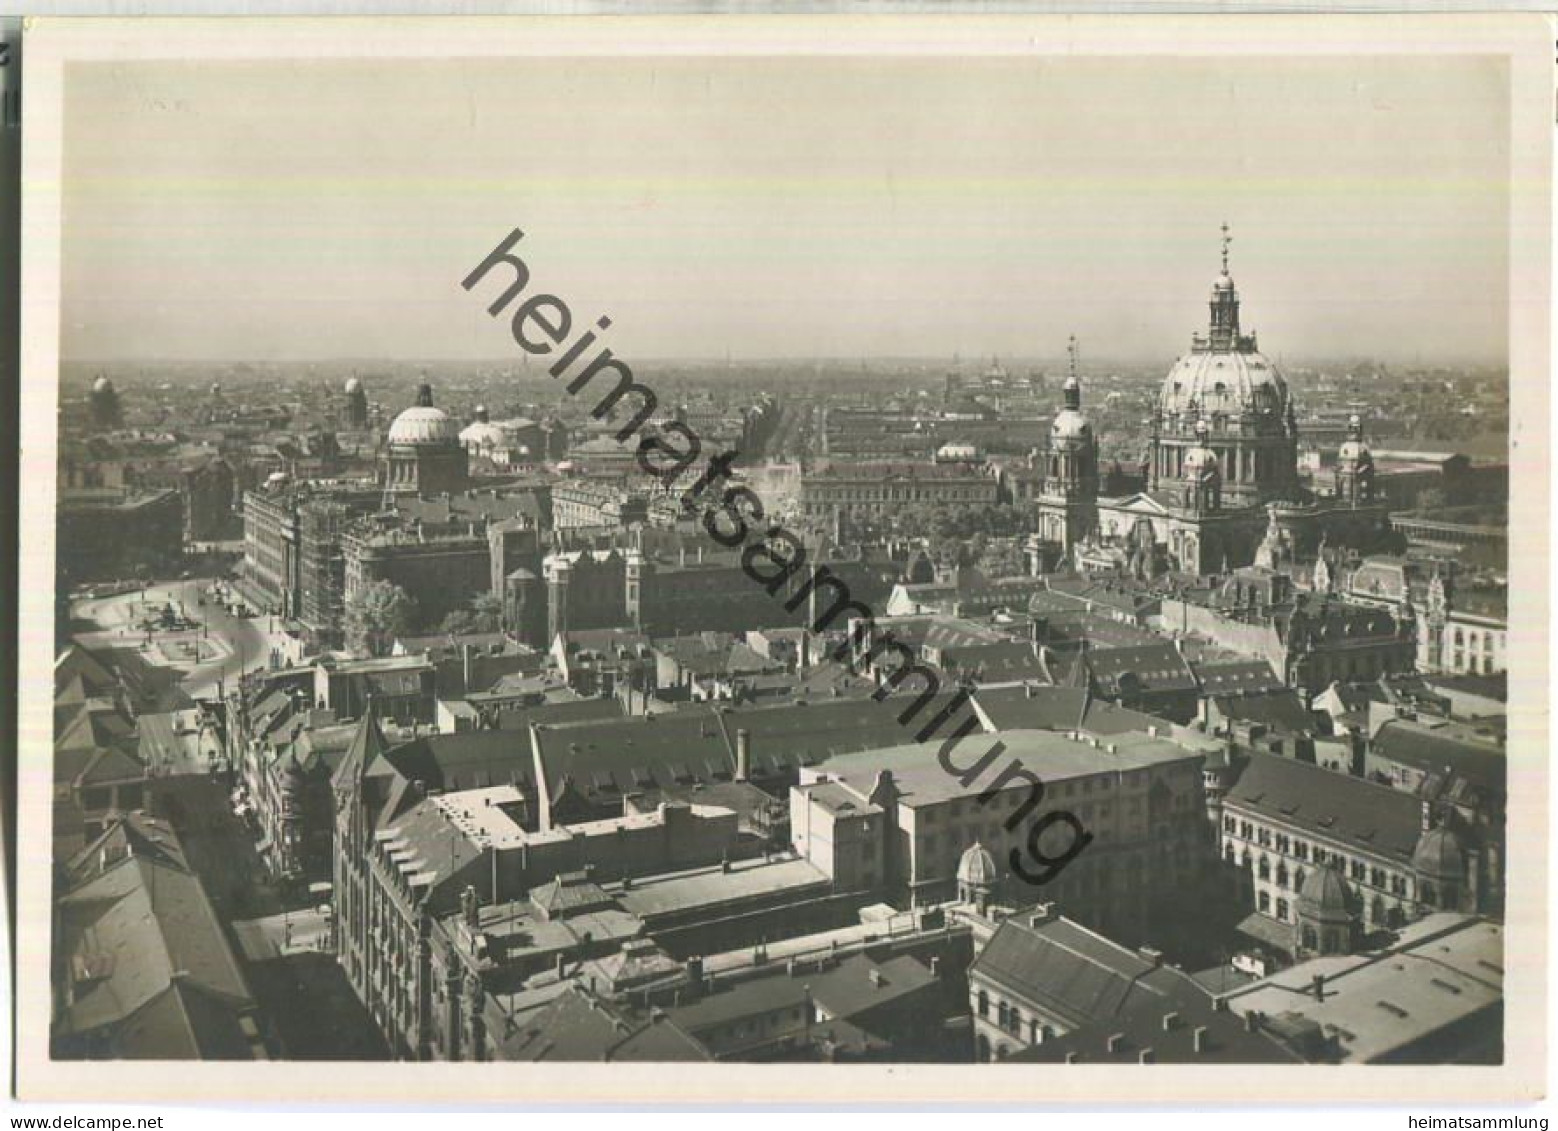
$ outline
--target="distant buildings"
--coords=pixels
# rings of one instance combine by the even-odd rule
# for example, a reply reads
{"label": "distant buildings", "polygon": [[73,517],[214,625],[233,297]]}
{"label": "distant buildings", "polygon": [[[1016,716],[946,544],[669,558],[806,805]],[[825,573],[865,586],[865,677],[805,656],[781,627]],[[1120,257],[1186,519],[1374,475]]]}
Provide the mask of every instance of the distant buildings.
{"label": "distant buildings", "polygon": [[183,560],[185,505],[175,490],[76,489],[59,491],[56,515],[56,550],[63,589],[82,581],[170,575]]}
{"label": "distant buildings", "polygon": [[832,463],[824,469],[801,477],[801,506],[805,515],[827,519],[841,512],[847,515],[872,515],[888,513],[913,505],[971,507],[994,505],[999,499],[1000,481],[984,467],[962,463]]}

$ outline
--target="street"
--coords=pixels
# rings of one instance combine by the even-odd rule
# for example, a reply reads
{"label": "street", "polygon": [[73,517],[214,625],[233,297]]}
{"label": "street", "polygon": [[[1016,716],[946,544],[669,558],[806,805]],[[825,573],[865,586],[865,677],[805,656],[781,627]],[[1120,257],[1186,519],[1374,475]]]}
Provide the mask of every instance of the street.
{"label": "street", "polygon": [[[221,681],[234,682],[241,673],[267,665],[271,648],[265,629],[268,617],[236,617],[216,600],[201,597],[212,582],[211,578],[152,582],[146,590],[77,602],[73,616],[99,624],[101,630],[80,635],[83,644],[139,648],[148,663],[176,667],[184,673],[181,688],[194,699],[214,697]],[[156,609],[168,604],[197,626],[194,630],[152,631],[150,648],[145,645],[146,633],[137,623],[143,605]],[[201,658],[193,662],[181,658],[186,650],[193,654],[195,644]]]}

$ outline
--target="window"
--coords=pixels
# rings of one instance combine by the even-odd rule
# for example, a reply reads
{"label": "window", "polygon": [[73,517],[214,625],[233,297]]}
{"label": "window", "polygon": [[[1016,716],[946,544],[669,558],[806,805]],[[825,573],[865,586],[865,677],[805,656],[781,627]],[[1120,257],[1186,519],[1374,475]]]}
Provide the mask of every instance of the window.
{"label": "window", "polygon": [[1258,865],[1258,875],[1261,880],[1270,880],[1270,867],[1268,858],[1263,855],[1260,859]]}
{"label": "window", "polygon": [[1280,920],[1286,922],[1288,918],[1288,911],[1289,907],[1287,899],[1278,899],[1276,902],[1276,917]]}
{"label": "window", "polygon": [[1261,913],[1270,913],[1270,898],[1267,892],[1261,891],[1258,895],[1258,908]]}
{"label": "window", "polygon": [[987,991],[981,989],[978,994],[977,1003],[977,1009],[979,1017],[988,1017],[989,1009],[989,1000]]}

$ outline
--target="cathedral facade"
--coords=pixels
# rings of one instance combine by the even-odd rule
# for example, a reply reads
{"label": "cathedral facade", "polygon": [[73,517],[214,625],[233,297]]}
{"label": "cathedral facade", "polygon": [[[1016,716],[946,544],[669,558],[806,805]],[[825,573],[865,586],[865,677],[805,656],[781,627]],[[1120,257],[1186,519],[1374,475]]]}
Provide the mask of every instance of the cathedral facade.
{"label": "cathedral facade", "polygon": [[1053,560],[1067,561],[1083,570],[1149,577],[1168,571],[1203,575],[1256,563],[1275,568],[1287,562],[1312,559],[1321,541],[1368,551],[1387,545],[1391,537],[1387,507],[1375,494],[1372,461],[1356,417],[1353,435],[1340,451],[1334,494],[1322,497],[1303,487],[1298,474],[1298,430],[1295,406],[1285,377],[1240,325],[1240,296],[1227,268],[1227,238],[1225,233],[1222,270],[1212,285],[1208,332],[1193,335],[1191,348],[1167,373],[1155,407],[1139,491],[1123,496],[1099,495],[1098,441],[1083,410],[1075,366],[1064,387],[1064,402],[1053,422],[1037,504],[1039,536]]}

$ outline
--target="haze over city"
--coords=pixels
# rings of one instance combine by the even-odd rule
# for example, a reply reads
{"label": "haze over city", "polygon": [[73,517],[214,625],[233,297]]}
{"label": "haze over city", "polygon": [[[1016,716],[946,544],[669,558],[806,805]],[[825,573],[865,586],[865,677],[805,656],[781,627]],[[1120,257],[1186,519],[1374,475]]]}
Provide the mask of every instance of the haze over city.
{"label": "haze over city", "polygon": [[1228,221],[1247,320],[1272,354],[1500,364],[1504,359],[1508,294],[1508,98],[1498,59],[1226,60],[1213,69],[1180,59],[823,60],[559,59],[463,62],[134,63],[86,69],[68,79],[61,354],[67,359],[495,358],[504,343],[487,318],[473,317],[458,280],[516,225],[535,279],[585,316],[610,314],[613,346],[625,358],[1058,356],[1071,332],[1097,357],[1143,362],[1173,357],[1204,318],[1204,290],[1218,268],[1218,225]]}

